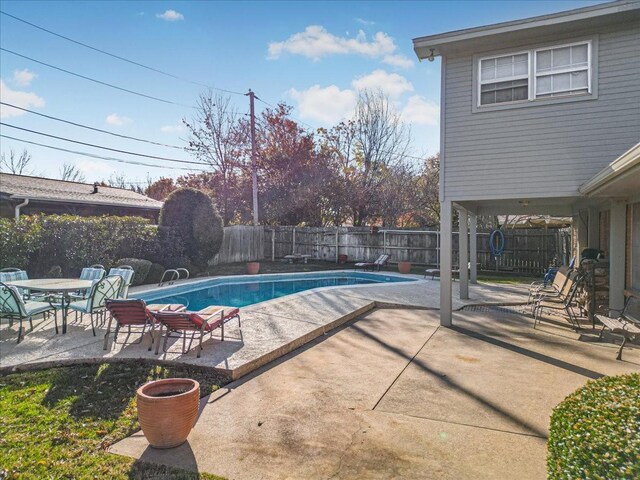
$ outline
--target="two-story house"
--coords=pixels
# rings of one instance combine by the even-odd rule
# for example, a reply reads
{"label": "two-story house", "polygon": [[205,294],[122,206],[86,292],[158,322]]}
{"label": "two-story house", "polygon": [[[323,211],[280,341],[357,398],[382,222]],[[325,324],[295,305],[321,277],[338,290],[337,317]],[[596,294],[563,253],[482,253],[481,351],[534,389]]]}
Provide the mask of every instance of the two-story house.
{"label": "two-story house", "polygon": [[574,217],[578,252],[587,246],[606,249],[610,260],[610,307],[621,308],[626,294],[640,291],[640,94],[640,1],[624,0],[554,14],[434,35],[414,39],[414,49],[420,60],[441,58],[441,175],[440,179],[441,223],[441,325],[451,325],[452,305],[452,210],[457,209],[460,215],[460,265],[471,264],[470,273],[463,267],[460,274],[460,295],[468,299],[468,284],[475,281],[477,271],[475,229],[477,215],[544,214]]}

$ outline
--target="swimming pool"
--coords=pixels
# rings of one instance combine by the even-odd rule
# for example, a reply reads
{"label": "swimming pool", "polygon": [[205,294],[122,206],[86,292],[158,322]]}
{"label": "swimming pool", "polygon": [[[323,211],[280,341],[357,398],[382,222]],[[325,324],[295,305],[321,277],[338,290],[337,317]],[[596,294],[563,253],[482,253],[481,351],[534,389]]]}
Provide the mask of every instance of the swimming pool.
{"label": "swimming pool", "polygon": [[414,278],[383,274],[374,274],[359,272],[339,271],[308,274],[281,274],[215,278],[178,286],[167,287],[139,293],[136,297],[144,300],[148,303],[178,303],[186,305],[189,310],[198,310],[211,305],[223,305],[237,307],[242,307],[316,288],[328,287],[381,284],[388,283],[413,282]]}

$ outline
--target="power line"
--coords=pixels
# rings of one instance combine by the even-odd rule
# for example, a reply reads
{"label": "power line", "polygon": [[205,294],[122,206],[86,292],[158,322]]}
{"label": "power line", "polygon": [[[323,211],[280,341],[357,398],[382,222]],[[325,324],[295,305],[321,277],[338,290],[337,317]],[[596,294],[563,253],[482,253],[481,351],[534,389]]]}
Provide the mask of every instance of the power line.
{"label": "power line", "polygon": [[41,132],[5,123],[6,122],[0,122],[0,126],[4,126],[23,131],[60,140],[69,142],[100,149],[137,156],[153,159],[185,164],[210,165],[205,162],[190,161],[150,155],[117,149],[84,142]]}
{"label": "power line", "polygon": [[24,143],[51,149],[98,159],[117,162],[127,164],[175,170],[206,172],[210,171],[194,168],[188,168],[167,166],[134,161],[132,160],[127,160],[104,156],[62,148],[36,142],[26,140],[2,134],[0,134],[0,138],[5,138]]}
{"label": "power line", "polygon": [[184,147],[166,144],[161,143],[120,134],[82,124],[77,123],[41,113],[4,102],[0,101],[0,105],[3,105],[46,118],[86,129],[103,133],[122,138],[151,144],[175,149],[184,150]]}
{"label": "power line", "polygon": [[164,103],[190,108],[194,108],[196,107],[149,95],[118,86],[80,74],[35,59],[7,49],[0,46],[0,50],[25,59],[74,76],[115,89],[135,95]]}
{"label": "power line", "polygon": [[143,64],[126,58],[109,52],[87,44],[73,39],[64,35],[57,33],[13,15],[0,10],[0,13],[32,27],[40,30],[65,40],[92,50],[117,59],[157,73],[185,82],[209,88],[231,94],[244,95],[243,93],[225,89],[187,79],[153,67],[148,66]]}

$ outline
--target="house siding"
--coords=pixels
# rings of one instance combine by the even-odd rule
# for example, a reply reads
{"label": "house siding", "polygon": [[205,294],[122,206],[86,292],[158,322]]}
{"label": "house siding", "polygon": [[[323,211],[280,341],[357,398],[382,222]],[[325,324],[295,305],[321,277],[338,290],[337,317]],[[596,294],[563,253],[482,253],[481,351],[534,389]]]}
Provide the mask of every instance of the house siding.
{"label": "house siding", "polygon": [[[444,130],[443,148],[444,198],[455,201],[509,198],[554,197],[580,196],[577,188],[640,140],[640,26],[628,24],[611,29],[585,33],[578,38],[597,37],[597,47],[594,51],[594,72],[597,98],[577,101],[546,101],[519,107],[472,113],[474,57],[472,53],[462,56],[447,56],[443,90]],[[570,38],[558,38],[558,43],[567,42]],[[514,51],[528,46],[514,46]]]}

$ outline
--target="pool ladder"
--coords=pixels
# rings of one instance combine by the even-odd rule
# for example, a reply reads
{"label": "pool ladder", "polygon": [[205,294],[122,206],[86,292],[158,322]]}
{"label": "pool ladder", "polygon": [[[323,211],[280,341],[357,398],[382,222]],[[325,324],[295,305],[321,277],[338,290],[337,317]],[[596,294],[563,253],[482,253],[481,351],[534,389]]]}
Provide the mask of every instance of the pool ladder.
{"label": "pool ladder", "polygon": [[[188,270],[185,268],[179,268],[175,269],[168,269],[164,271],[158,286],[161,286],[166,283],[169,285],[173,284],[177,280],[184,280],[188,279],[190,275]],[[184,273],[184,277],[180,276]]]}

